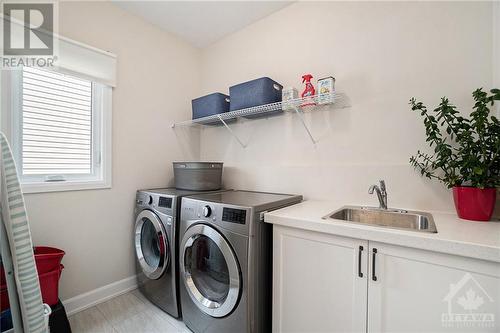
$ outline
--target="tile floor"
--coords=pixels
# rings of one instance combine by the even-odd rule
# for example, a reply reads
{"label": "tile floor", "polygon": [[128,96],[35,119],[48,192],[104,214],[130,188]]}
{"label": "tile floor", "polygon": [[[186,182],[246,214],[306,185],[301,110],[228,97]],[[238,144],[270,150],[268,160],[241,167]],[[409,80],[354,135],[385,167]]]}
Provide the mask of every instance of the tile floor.
{"label": "tile floor", "polygon": [[159,309],[151,303],[136,289],[126,294],[122,295],[73,315],[69,317],[73,333],[153,333],[157,332],[174,333],[186,333],[191,332],[182,321],[175,319]]}

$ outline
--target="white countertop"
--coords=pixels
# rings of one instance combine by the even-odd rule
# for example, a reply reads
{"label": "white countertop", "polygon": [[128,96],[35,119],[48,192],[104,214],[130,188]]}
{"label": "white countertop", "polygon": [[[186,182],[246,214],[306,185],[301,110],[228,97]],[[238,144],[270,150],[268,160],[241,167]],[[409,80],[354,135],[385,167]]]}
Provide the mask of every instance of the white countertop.
{"label": "white countertop", "polygon": [[321,218],[344,206],[330,201],[304,201],[304,202],[265,214],[265,221],[272,224],[280,225],[342,236],[374,241],[433,251],[492,261],[500,263],[500,222],[496,221],[484,222],[478,222],[462,220],[453,214],[430,212],[433,216],[438,233],[430,233],[392,229],[346,222],[341,220],[327,219]]}

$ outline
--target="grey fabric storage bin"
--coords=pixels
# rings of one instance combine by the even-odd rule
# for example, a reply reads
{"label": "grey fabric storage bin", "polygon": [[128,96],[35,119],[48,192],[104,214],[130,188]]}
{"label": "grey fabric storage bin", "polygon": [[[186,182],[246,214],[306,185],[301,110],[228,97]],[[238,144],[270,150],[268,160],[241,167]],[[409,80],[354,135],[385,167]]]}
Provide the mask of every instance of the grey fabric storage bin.
{"label": "grey fabric storage bin", "polygon": [[[209,116],[223,113],[228,112],[230,107],[229,96],[221,93],[215,93],[200,97],[192,100],[192,120]],[[220,121],[214,120],[216,121],[205,121],[201,123],[205,124],[220,124]]]}
{"label": "grey fabric storage bin", "polygon": [[[267,77],[263,77],[258,79],[253,80],[232,86],[229,88],[230,96],[230,111],[238,110],[281,101],[282,99],[282,92],[283,86],[275,81]],[[247,116],[247,118],[267,117],[270,113],[259,115]],[[281,113],[281,110],[272,113]]]}

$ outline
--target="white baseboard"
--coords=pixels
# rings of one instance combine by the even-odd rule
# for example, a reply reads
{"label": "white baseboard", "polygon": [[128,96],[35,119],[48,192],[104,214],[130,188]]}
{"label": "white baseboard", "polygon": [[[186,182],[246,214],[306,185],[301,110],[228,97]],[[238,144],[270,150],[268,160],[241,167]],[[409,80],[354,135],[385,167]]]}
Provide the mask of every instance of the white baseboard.
{"label": "white baseboard", "polygon": [[66,300],[62,301],[66,310],[68,316],[84,310],[115,297],[128,292],[137,288],[137,279],[135,275],[130,277],[117,281],[94,290],[71,298]]}

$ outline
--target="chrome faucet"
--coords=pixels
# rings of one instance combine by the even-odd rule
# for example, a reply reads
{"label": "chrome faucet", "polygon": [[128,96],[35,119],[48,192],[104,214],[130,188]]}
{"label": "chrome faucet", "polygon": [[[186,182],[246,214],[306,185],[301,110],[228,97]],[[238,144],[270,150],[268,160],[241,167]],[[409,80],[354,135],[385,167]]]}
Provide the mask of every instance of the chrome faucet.
{"label": "chrome faucet", "polygon": [[380,187],[377,185],[371,185],[369,188],[368,193],[371,194],[375,191],[377,195],[379,202],[379,208],[382,209],[387,210],[387,194],[386,190],[385,181],[380,179],[379,184],[380,182]]}

